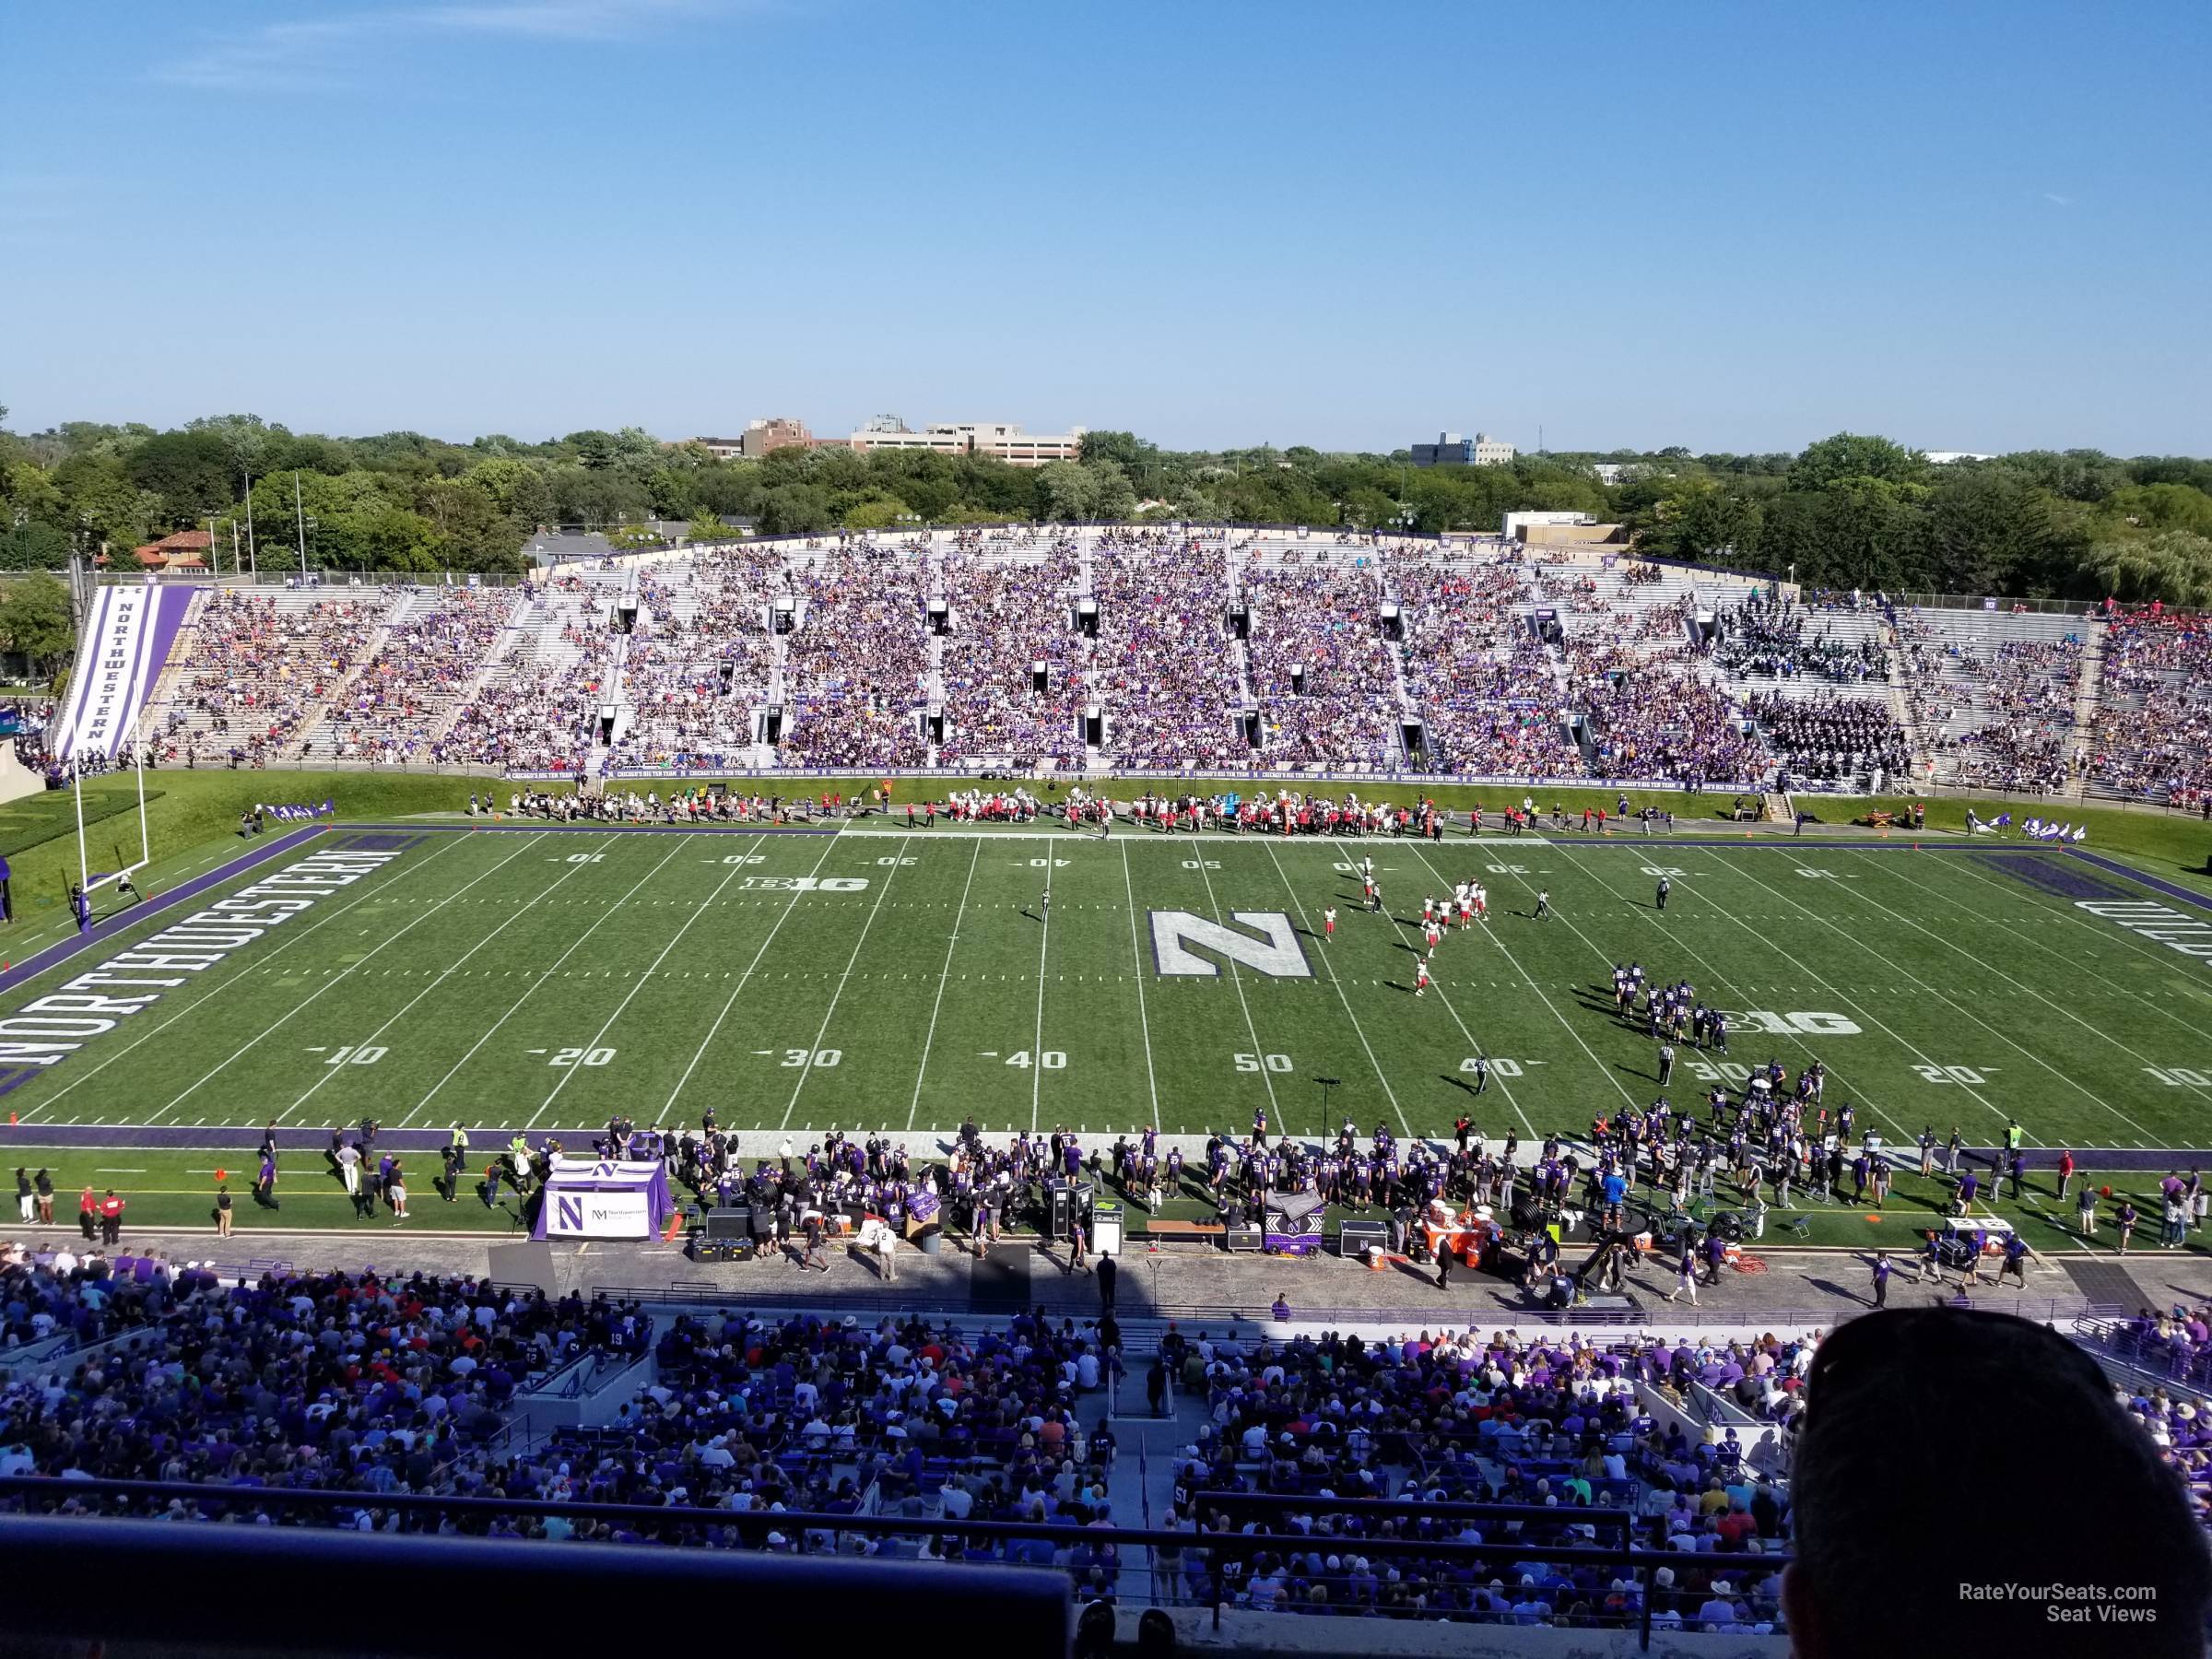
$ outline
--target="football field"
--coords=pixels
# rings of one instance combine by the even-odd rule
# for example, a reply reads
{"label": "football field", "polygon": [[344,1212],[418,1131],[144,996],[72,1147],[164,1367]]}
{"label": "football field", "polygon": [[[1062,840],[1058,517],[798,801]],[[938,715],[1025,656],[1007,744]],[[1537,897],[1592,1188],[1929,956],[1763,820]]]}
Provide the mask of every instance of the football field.
{"label": "football field", "polygon": [[[1277,1132],[1315,1138],[1344,1119],[1437,1137],[1465,1111],[1491,1136],[1583,1133],[1592,1118],[1658,1094],[1654,1045],[1613,1015],[1610,970],[1631,959],[1733,1013],[1730,1055],[1684,1051],[1668,1092],[1680,1106],[1769,1059],[1827,1064],[1831,1108],[1847,1100],[1894,1145],[1957,1124],[1971,1145],[1993,1145],[2017,1117],[2030,1146],[2135,1152],[2196,1146],[2212,1090],[2212,968],[2197,903],[2106,862],[2044,849],[1566,837],[1348,841],[904,827],[877,819],[836,830],[756,832],[535,826],[338,828],[297,835],[170,893],[9,972],[0,1002],[0,1087],[19,1126],[161,1133],[152,1143],[233,1147],[264,1123],[312,1130],[372,1116],[388,1128],[584,1134],[620,1111],[641,1124],[692,1125],[710,1105],[726,1128],[944,1133],[971,1114],[987,1129],[1247,1131],[1261,1109]],[[1471,877],[1488,886],[1489,921],[1447,933],[1426,996],[1412,994],[1423,900]],[[1354,861],[1372,857],[1386,908],[1364,911]],[[1489,1065],[1488,1092],[1474,1097],[1476,1055]]]}

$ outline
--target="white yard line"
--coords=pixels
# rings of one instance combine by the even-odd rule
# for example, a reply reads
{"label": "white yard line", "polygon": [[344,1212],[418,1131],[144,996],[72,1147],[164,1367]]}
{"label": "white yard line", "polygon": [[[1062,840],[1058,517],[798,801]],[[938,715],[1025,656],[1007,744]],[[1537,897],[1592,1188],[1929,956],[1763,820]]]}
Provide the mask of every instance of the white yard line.
{"label": "white yard line", "polygon": [[[665,1121],[673,1121],[674,1107],[729,1014],[781,929],[794,912],[806,889],[794,888],[786,905],[765,935],[747,968],[743,971],[678,1081],[671,1092],[660,1114]],[[815,866],[809,871],[807,880],[815,877],[842,838],[834,836],[826,842]]]}
{"label": "white yard line", "polygon": [[[443,904],[426,909],[424,913],[393,931],[357,961],[339,971],[306,997],[294,1004],[154,1113],[147,1123],[155,1123],[320,998],[342,985],[373,958],[418,927],[439,914]],[[500,871],[543,839],[543,831],[524,838],[512,853],[470,879],[455,895],[455,899]]]}
{"label": "white yard line", "polygon": [[[1575,1026],[1566,1018],[1491,925],[1478,923],[1477,929],[1487,935],[1559,1023],[1631,1109],[1638,1109],[1638,1101],[1621,1083],[1612,1068],[1594,1053]],[[1416,856],[1448,892],[1453,884],[1441,874],[1424,853],[1417,848]],[[1566,925],[1594,950],[1595,947],[1570,922]],[[1537,889],[1524,877],[1513,877],[1532,892]],[[1555,919],[1565,920],[1554,912]]]}
{"label": "white yard line", "polygon": [[386,866],[399,872],[393,879],[376,883],[286,938],[264,957],[214,982],[202,981],[206,987],[166,1018],[76,1076],[42,1102],[19,1114],[24,1124],[115,1063],[191,1015],[241,975],[267,966],[324,927],[342,919],[361,905],[381,896],[388,888],[429,866],[439,855],[461,844],[463,838],[458,837],[413,865]]}
{"label": "white yard line", "polygon": [[810,1077],[831,1020],[877,917],[880,913],[885,899],[905,865],[894,864],[879,888],[844,968],[838,980],[813,1043],[807,1052],[779,1129],[787,1129],[806,1083]]}
{"label": "white yard line", "polygon": [[[2077,965],[2077,959],[2049,947],[2029,931],[2014,926],[1998,914],[1986,915],[1936,888],[1929,887],[1898,872],[1898,878],[1975,918],[1994,924],[2038,949],[2071,966]],[[2070,1021],[2116,1047],[2147,1067],[2151,1064],[2145,1054],[2110,1034],[2095,1024],[2084,1020],[2076,1013],[2017,981],[2010,982],[2054,1009]],[[2199,1042],[2204,1041],[2204,1029],[2201,1022],[2183,1019],[2106,976],[2100,975],[2099,982],[2141,1005],[2145,1008],[2181,1026]],[[2126,930],[2116,928],[2100,930],[2100,936],[2125,935]],[[2212,1090],[2212,1083],[2183,1086]],[[1999,970],[1993,970],[2009,981],[2010,977]],[[1981,963],[1977,958],[1977,966],[1987,966]],[[1859,854],[1863,858],[1870,855]]]}
{"label": "white yard line", "polygon": [[1038,1133],[1040,1127],[1042,1062],[1041,1035],[1045,996],[1045,974],[1050,928],[1050,901],[1053,862],[1049,853],[1045,860],[1046,880],[1041,917],[1040,954],[1035,1029],[1030,1056],[1032,1078],[1032,1110],[1031,1135]]}
{"label": "white yard line", "polygon": [[[2052,1077],[2069,1088],[2104,1111],[2108,1112],[2139,1134],[2148,1136],[2152,1132],[2110,1105],[2069,1077],[2051,1066],[2038,1055],[1975,1015],[1964,1005],[1896,964],[1887,956],[1858,938],[1853,931],[1840,926],[1824,916],[1819,916],[1820,923],[1830,930],[1850,940],[1863,950],[1880,959],[1894,971],[1930,995],[1949,1006],[1974,1024],[1980,1027],[2048,1074]],[[1879,899],[1867,894],[1868,900],[1885,913],[1923,933],[1928,931],[1882,902]],[[1806,910],[1754,875],[1753,880],[1807,914],[1818,915],[1815,912]],[[1992,970],[2020,989],[2028,989],[1997,970]],[[1986,967],[1970,955],[1967,959],[1979,966]],[[1949,944],[1938,935],[1930,935],[1941,943]],[[2006,1114],[2017,1122],[2018,1114]],[[1798,863],[1796,868],[1811,867]]]}
{"label": "white yard line", "polygon": [[1121,847],[1132,940],[1134,968],[1140,1018],[1140,1033],[1144,1044],[1151,1112],[1148,1122],[1157,1128],[1159,1118],[1159,1097],[1145,994],[1145,982],[1147,975],[1137,927],[1137,912],[1128,859],[1127,843],[1125,839]]}
{"label": "white yard line", "polygon": [[[512,925],[575,876],[591,866],[586,863],[569,864],[559,877],[522,905],[510,909],[498,924],[481,935],[465,953],[433,977],[429,983],[355,1046],[364,1047],[376,1043],[411,1010],[442,985],[446,980]],[[279,1126],[346,1068],[326,1065],[321,1077],[274,1120]],[[603,853],[616,842],[612,835],[602,841],[596,851]]]}
{"label": "white yard line", "polygon": [[[1371,1068],[1409,1143],[1421,1138],[1415,1134],[1350,1005],[1347,993],[1328,959],[1324,939],[1316,938],[1329,982],[1335,992]],[[1272,845],[1269,849],[1271,861],[1298,911],[1299,918],[1310,938],[1315,938],[1309,915]],[[1330,1127],[1324,1121],[1317,1125],[1315,1140],[1325,1147],[1330,1141]],[[1290,1133],[1288,1124],[1283,1124],[1284,1133]]]}
{"label": "white yard line", "polygon": [[409,1128],[427,1107],[505,1023],[541,988],[605,921],[620,912],[627,901],[681,849],[683,842],[679,838],[675,850],[662,859],[581,932],[500,1016],[474,1041],[468,1049],[394,1128]]}
{"label": "white yard line", "polygon": [[[1229,964],[1229,971],[1236,989],[1254,1053],[1263,1062],[1260,1075],[1267,1093],[1270,1124],[1279,1127],[1283,1123],[1271,1075],[1265,1066],[1265,1045],[1260,1041],[1235,961],[1232,958]],[[1216,898],[1206,867],[1206,861],[1202,854],[1197,861],[1200,875],[1207,893],[1208,903],[1218,923],[1227,925],[1229,919],[1221,910]]]}
{"label": "white yard line", "polygon": [[[1823,1061],[1830,1077],[1898,1132],[1900,1147],[1911,1146],[1914,1138],[1908,1127],[1862,1089],[1849,1084],[1841,1072]],[[1739,982],[1724,976],[1707,958],[1688,945],[1683,934],[1664,934],[1671,948],[1679,947],[1700,967],[1700,975],[1716,986],[1732,986],[1743,991]],[[1589,865],[1577,861],[1569,853],[1571,865],[1622,902],[1633,904],[1634,900],[1618,892],[1594,870],[1594,859]],[[1740,921],[1724,905],[1714,907],[1729,921],[1771,948],[1777,948]],[[1784,1038],[1811,1058],[1819,1058],[1803,1034],[1792,1032]],[[1650,926],[1662,927],[1654,916],[1646,918]],[[1702,1062],[1690,1061],[1685,1064],[1692,1066]]]}
{"label": "white yard line", "polygon": [[935,1034],[949,975],[949,968],[959,936],[959,929],[982,844],[980,837],[975,842],[970,868],[965,880],[948,940],[918,1068],[906,1126],[910,1134],[913,1129]]}
{"label": "white yard line", "polygon": [[[1489,1059],[1490,1052],[1471,1030],[1453,1002],[1442,981],[1433,983],[1440,1000],[1453,1018],[1466,1043],[1473,1049],[1476,1055]],[[1542,1138],[1534,1127],[1533,1121],[1520,1105],[1503,1075],[1493,1072],[1509,1104],[1529,1135],[1536,1140]],[[1385,905],[1384,914],[1401,941],[1405,939],[1406,930]]]}
{"label": "white yard line", "polygon": [[[747,866],[741,864],[729,866],[710,895],[691,911],[641,976],[634,982],[585,1046],[586,1053],[598,1046],[632,1000],[650,982],[661,965],[692,926],[708,911],[732,879],[736,878]],[[535,1127],[566,1087],[582,1068],[581,1065],[568,1067],[524,1127],[526,1131]],[[697,838],[688,835],[677,837],[670,853],[648,874],[649,877]]]}

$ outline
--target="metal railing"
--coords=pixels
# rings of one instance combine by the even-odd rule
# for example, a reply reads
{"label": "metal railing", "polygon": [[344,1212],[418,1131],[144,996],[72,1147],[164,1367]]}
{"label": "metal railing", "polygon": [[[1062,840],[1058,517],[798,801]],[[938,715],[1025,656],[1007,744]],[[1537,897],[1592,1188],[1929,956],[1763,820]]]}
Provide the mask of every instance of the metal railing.
{"label": "metal railing", "polygon": [[[1561,1310],[1491,1304],[1463,1298],[1443,1300],[1432,1307],[1298,1306],[1291,1322],[1300,1329],[1405,1328],[1456,1320],[1474,1327],[1506,1332],[1525,1328],[1606,1330],[1626,1337],[1658,1329],[1751,1326],[1771,1329],[1827,1329],[1867,1311],[1861,1303],[1840,1301],[1827,1306],[1751,1310],[1741,1316],[1674,1319],[1664,1311],[1588,1308]],[[740,1312],[815,1312],[879,1316],[943,1315],[966,1320],[1012,1319],[1018,1311],[978,1310],[966,1293],[878,1292],[818,1297],[798,1291],[757,1290],[740,1283],[675,1279],[663,1288],[598,1285],[594,1295],[649,1306]],[[1275,1323],[1268,1304],[1160,1301],[1145,1299],[1134,1281],[1124,1285],[1114,1316],[1125,1326],[1142,1321],[1171,1321],[1187,1326],[1244,1325],[1256,1330]],[[2067,1296],[2015,1296],[2008,1305],[1986,1295],[1958,1305],[1994,1309],[2044,1324],[2123,1314],[2127,1311]],[[500,1291],[535,1290],[537,1287],[486,1281]],[[1043,1306],[1057,1316],[1070,1312],[1066,1304],[1047,1300]]]}
{"label": "metal railing", "polygon": [[[274,1512],[352,1519],[371,1510],[428,1528],[450,1521],[488,1527],[524,1517],[603,1522],[663,1546],[715,1542],[741,1550],[766,1550],[771,1532],[789,1541],[809,1536],[921,1537],[973,1546],[1042,1541],[1060,1547],[1109,1545],[1126,1558],[1140,1549],[1169,1551],[1186,1573],[1192,1557],[1205,1569],[1216,1624],[1258,1557],[1312,1551],[1316,1539],[1309,1533],[1175,1530],[1143,1527],[1072,1527],[1060,1524],[702,1507],[695,1501],[644,1504],[214,1486],[172,1481],[0,1477],[0,1506],[48,1515],[66,1502],[81,1516],[88,1504],[111,1504],[124,1516],[170,1514],[206,1519]],[[1614,1544],[1417,1541],[1362,1535],[1359,1547],[1375,1558],[1398,1553],[1429,1563],[1498,1567],[1522,1562],[1592,1567],[1633,1578],[1641,1591],[1635,1623],[1649,1648],[1654,1571],[1661,1568],[1738,1561],[1777,1574],[1791,1559],[1785,1552],[1713,1556],[1634,1547],[1634,1516],[1605,1508],[1302,1498],[1201,1490],[1197,1502],[1288,1512],[1496,1521],[1521,1527],[1574,1525],[1618,1535]],[[1431,1622],[1441,1616],[1433,1608],[1406,1614]],[[1364,1616],[1370,1607],[1356,1604],[1341,1609],[1347,1616]]]}

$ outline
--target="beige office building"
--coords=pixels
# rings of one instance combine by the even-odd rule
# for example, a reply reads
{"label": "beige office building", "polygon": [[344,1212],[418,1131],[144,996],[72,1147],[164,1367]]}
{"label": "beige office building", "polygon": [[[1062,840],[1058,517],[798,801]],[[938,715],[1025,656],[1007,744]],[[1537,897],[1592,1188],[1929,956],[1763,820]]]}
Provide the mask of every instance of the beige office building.
{"label": "beige office building", "polygon": [[1016,465],[1036,466],[1057,461],[1079,461],[1086,429],[1077,427],[1062,435],[1030,435],[1013,423],[935,423],[915,432],[896,417],[883,416],[852,434],[851,444],[856,451],[888,450],[919,450],[950,455],[988,454]]}

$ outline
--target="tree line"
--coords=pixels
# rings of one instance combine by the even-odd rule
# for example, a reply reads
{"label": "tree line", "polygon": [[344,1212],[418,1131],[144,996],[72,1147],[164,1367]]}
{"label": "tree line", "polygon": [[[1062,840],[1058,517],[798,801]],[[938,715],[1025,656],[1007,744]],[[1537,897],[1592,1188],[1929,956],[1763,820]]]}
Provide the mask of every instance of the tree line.
{"label": "tree line", "polygon": [[1623,524],[1645,555],[1785,574],[1820,587],[2212,603],[2212,462],[2186,457],[2115,458],[2094,451],[2031,452],[1942,465],[1884,438],[1841,434],[1793,454],[1694,454],[1686,449],[1524,455],[1503,467],[1414,468],[1407,453],[1326,453],[1308,446],[1174,453],[1123,430],[1088,433],[1080,461],[1021,469],[985,456],[788,446],[759,461],[719,459],[695,441],[665,442],[639,429],[581,431],[534,443],[498,434],[463,444],[405,431],[356,439],[297,433],[252,415],[210,416],[171,429],[75,421],[29,435],[9,432],[0,408],[0,570],[60,569],[74,548],[124,559],[133,547],[180,529],[212,528],[221,566],[250,522],[274,569],[295,559],[300,520],[309,521],[308,563],[330,571],[521,571],[535,531],[580,524],[629,545],[655,539],[654,521],[688,521],[693,539],[713,539],[739,521],[766,535],[934,524],[1169,519],[1493,532],[1509,511],[1567,510]]}

